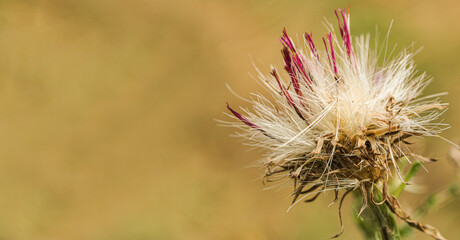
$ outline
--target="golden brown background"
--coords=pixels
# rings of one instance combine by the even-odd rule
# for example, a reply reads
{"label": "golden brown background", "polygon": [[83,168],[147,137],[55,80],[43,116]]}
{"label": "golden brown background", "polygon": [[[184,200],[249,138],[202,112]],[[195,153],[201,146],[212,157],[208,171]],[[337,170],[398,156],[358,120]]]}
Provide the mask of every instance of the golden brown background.
{"label": "golden brown background", "polygon": [[[16,240],[43,239],[95,240],[154,239],[327,239],[340,230],[336,205],[328,207],[331,197],[327,196],[312,204],[299,205],[287,214],[290,202],[289,189],[263,191],[260,179],[262,169],[247,167],[260,158],[260,153],[241,145],[237,139],[228,137],[232,130],[216,126],[214,119],[224,119],[225,103],[244,104],[226,90],[225,83],[244,96],[261,88],[249,75],[255,73],[251,59],[266,73],[271,63],[281,64],[279,36],[284,26],[293,35],[313,30],[316,42],[324,32],[323,16],[334,22],[333,8],[351,6],[352,31],[355,35],[367,32],[374,33],[377,24],[383,34],[394,19],[390,43],[405,47],[414,41],[425,49],[416,57],[420,70],[426,71],[436,79],[425,93],[449,91],[450,95],[442,99],[452,104],[444,119],[454,126],[443,135],[454,140],[458,134],[460,110],[460,62],[457,57],[460,52],[459,2],[454,0],[426,1],[289,1],[257,0],[253,1],[171,0],[72,0],[14,1],[0,1],[0,239]],[[430,173],[416,181],[431,191],[447,186],[454,178],[454,172],[445,157],[448,145],[438,141],[425,141],[424,153],[439,157],[443,160],[429,167]],[[459,238],[460,201],[456,200],[422,220],[436,226],[450,239]],[[351,220],[347,200],[344,214],[346,229],[342,239],[356,239],[360,237]],[[405,194],[404,206],[422,202],[420,195]]]}

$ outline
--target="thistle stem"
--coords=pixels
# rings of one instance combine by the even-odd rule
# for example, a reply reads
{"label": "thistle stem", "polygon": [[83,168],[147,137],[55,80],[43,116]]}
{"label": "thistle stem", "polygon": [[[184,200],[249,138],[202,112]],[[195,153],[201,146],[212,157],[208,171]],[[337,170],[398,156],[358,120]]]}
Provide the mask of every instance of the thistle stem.
{"label": "thistle stem", "polygon": [[[369,196],[371,189],[370,187],[367,187],[368,196],[364,196],[369,199],[367,207],[360,216],[355,216],[358,225],[364,234],[366,239],[371,240],[395,240],[401,239],[400,235],[394,215],[388,208],[385,204],[379,205],[374,204],[370,201]],[[356,200],[355,209],[359,209],[358,201],[360,203],[362,198],[362,194],[356,193],[355,196]],[[380,192],[374,190],[374,197],[376,201],[381,201],[382,199]]]}
{"label": "thistle stem", "polygon": [[[422,165],[421,163],[417,162],[412,165],[404,179],[405,182],[409,182],[415,175],[420,169]],[[406,185],[405,183],[401,183],[395,191],[394,190],[393,196],[397,199],[404,190]]]}

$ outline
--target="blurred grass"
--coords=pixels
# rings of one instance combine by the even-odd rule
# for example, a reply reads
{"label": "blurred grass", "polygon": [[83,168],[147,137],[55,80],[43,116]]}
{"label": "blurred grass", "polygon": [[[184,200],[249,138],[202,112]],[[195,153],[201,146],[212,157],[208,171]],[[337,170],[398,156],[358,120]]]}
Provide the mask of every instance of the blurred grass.
{"label": "blurred grass", "polygon": [[[333,7],[346,7],[348,3],[333,1],[170,1],[48,0],[44,1],[1,1],[0,9],[0,239],[326,239],[340,230],[335,205],[327,209],[331,196],[322,198],[313,204],[300,205],[287,214],[289,189],[262,191],[263,187],[258,178],[263,172],[256,168],[245,168],[261,156],[257,151],[249,151],[236,140],[228,137],[232,130],[217,127],[214,118],[222,119],[226,101],[242,105],[223,85],[228,82],[241,95],[260,89],[247,73],[254,74],[250,54],[262,71],[267,71],[269,64],[280,63],[278,36],[285,25],[291,33],[314,32],[317,40],[324,31],[321,22],[324,16],[333,21]],[[460,29],[457,25],[459,2],[453,1],[351,1],[353,33],[374,32],[376,23],[383,32],[394,18],[391,40],[407,46],[414,40],[426,49],[416,57],[420,67],[436,79],[426,92],[451,91],[444,100],[452,103],[445,120],[454,126],[444,135],[450,138],[457,136],[460,111],[458,78],[460,74],[457,55],[459,51]],[[423,220],[440,228],[449,239],[459,235],[456,224],[460,219],[459,200]],[[446,185],[454,177],[445,159],[429,168],[431,176],[418,180],[432,191]],[[444,157],[447,147],[443,142],[427,141],[423,149],[432,156]],[[346,217],[346,229],[343,239],[357,239],[357,233],[350,219]],[[418,197],[407,195],[407,203],[421,202]]]}

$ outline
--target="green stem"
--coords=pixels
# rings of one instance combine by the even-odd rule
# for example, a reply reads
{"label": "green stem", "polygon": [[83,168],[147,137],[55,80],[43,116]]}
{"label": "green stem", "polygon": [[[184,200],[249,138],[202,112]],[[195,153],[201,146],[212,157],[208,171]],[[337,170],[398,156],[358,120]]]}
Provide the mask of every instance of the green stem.
{"label": "green stem", "polygon": [[[368,203],[367,207],[360,216],[355,216],[356,221],[358,225],[361,229],[364,234],[366,239],[371,240],[395,240],[401,239],[400,235],[394,215],[388,208],[385,204],[380,205],[376,205],[371,202],[369,198],[369,192],[372,188],[367,187],[368,196],[364,196],[368,198]],[[360,205],[363,195],[358,193],[359,194],[355,194],[356,200],[355,209],[360,209]],[[383,199],[379,191],[374,191],[374,197],[376,202]]]}
{"label": "green stem", "polygon": [[[417,162],[412,165],[404,179],[405,182],[409,182],[415,175],[420,169],[422,165],[421,163]],[[406,185],[403,181],[394,192],[393,195],[397,199],[404,190]]]}

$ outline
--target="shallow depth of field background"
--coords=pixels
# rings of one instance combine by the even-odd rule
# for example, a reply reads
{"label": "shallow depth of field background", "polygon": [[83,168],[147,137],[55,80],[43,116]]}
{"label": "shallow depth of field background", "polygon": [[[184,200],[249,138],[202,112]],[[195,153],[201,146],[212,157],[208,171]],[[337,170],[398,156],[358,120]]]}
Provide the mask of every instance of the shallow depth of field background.
{"label": "shallow depth of field background", "polygon": [[[16,240],[43,239],[51,240],[200,239],[328,239],[340,230],[337,214],[337,204],[329,207],[332,196],[324,196],[314,203],[299,205],[286,214],[290,204],[289,189],[263,191],[260,179],[264,169],[248,167],[261,157],[260,151],[250,151],[236,139],[227,137],[233,130],[217,127],[214,119],[224,119],[225,102],[245,105],[226,89],[225,82],[244,97],[262,88],[249,76],[254,73],[251,57],[262,72],[268,72],[270,64],[281,64],[279,36],[284,26],[292,36],[312,30],[317,42],[324,33],[323,16],[335,24],[334,7],[348,7],[349,1],[234,1],[80,0],[0,1],[0,239]],[[425,93],[449,91],[450,95],[442,99],[452,104],[444,119],[453,125],[443,136],[456,140],[460,126],[460,60],[460,28],[458,24],[459,1],[375,1],[351,1],[352,34],[374,33],[377,24],[382,36],[394,20],[389,44],[424,46],[424,50],[416,58],[420,70],[426,71],[436,79]],[[428,167],[430,172],[415,180],[429,191],[440,190],[456,177],[446,157],[448,144],[431,140],[418,145],[422,152],[442,160]],[[456,200],[425,218],[423,222],[435,225],[450,239],[459,238],[460,201]],[[342,239],[359,239],[359,233],[352,222],[349,209],[350,201],[346,201],[344,209],[345,231]],[[408,209],[420,202],[424,195],[407,194],[403,195],[403,205]]]}

